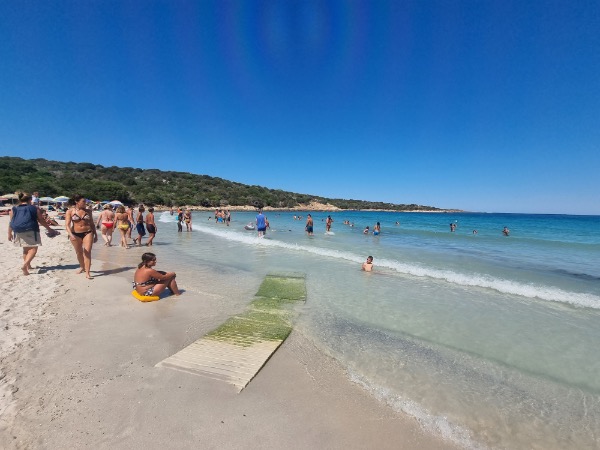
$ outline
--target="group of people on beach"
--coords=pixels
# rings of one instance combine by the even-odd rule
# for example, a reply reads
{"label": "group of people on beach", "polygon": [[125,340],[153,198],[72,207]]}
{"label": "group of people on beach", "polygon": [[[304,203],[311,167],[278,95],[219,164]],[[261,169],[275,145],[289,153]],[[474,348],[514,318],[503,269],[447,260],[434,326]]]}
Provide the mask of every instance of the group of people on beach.
{"label": "group of people on beach", "polygon": [[[120,246],[124,248],[130,248],[126,239],[131,239],[134,223],[137,234],[137,237],[133,238],[133,245],[141,246],[143,237],[148,233],[148,240],[145,245],[148,246],[153,246],[153,241],[158,230],[154,215],[154,208],[150,207],[144,217],[145,209],[144,205],[140,205],[136,213],[132,207],[125,208],[123,205],[118,205],[115,211],[110,204],[105,204],[96,221],[96,229],[101,229],[101,234],[106,246],[112,246],[113,231],[118,230],[120,234]],[[66,226],[68,227],[69,215],[67,211]]]}
{"label": "group of people on beach", "polygon": [[[69,201],[70,205],[64,216],[66,233],[75,251],[79,266],[76,273],[85,273],[87,279],[91,279],[91,256],[93,244],[98,241],[97,229],[100,229],[106,246],[112,246],[112,234],[117,228],[121,235],[121,246],[128,249],[127,238],[131,238],[131,231],[135,222],[138,236],[132,241],[140,247],[147,230],[149,235],[146,245],[151,246],[157,231],[153,208],[149,208],[146,216],[144,206],[139,207],[134,221],[134,212],[132,207],[126,209],[122,204],[114,212],[110,204],[105,205],[95,222],[93,218],[93,213],[84,197],[78,194]],[[18,204],[9,210],[8,239],[22,249],[23,264],[21,268],[24,275],[29,275],[32,268],[31,264],[41,244],[40,227],[46,228],[46,235],[51,238],[61,233],[50,227],[59,225],[57,221],[48,216],[47,212],[34,203],[36,196],[23,192],[17,192]],[[147,253],[142,256],[142,264],[135,273],[136,290],[143,295],[150,295],[161,292],[168,287],[175,295],[179,295],[174,273],[155,273],[150,269],[155,265],[156,257],[151,253]],[[142,280],[147,274],[149,279]]]}

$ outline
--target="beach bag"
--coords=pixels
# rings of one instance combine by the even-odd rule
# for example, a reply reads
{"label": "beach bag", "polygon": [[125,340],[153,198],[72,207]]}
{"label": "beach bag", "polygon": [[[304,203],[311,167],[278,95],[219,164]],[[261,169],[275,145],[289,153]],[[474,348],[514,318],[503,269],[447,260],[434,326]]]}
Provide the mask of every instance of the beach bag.
{"label": "beach bag", "polygon": [[20,233],[30,231],[39,231],[39,226],[37,220],[37,207],[30,205],[12,207],[13,214],[10,226],[15,233]]}

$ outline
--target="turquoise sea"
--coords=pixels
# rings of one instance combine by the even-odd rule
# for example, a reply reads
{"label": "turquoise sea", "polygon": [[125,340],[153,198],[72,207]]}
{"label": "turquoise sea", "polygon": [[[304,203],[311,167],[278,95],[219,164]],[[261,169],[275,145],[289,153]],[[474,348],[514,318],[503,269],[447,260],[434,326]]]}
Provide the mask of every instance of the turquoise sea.
{"label": "turquoise sea", "polygon": [[[243,227],[254,219],[255,213],[233,212],[231,227],[216,223],[209,212],[193,213],[193,232],[177,233],[174,215],[161,213],[154,252],[160,256],[160,266],[186,275],[188,291],[202,292],[208,284],[222,292],[239,292],[238,286],[246,283],[255,287],[268,272],[289,271],[306,273],[308,298],[295,327],[347,368],[350,378],[383,402],[416,418],[428,432],[438,434],[467,448],[546,449],[579,449],[600,448],[600,216],[450,213],[314,212],[315,234],[308,237],[304,231],[306,212],[267,212],[271,227],[263,240]],[[364,273],[359,268],[368,255],[374,256],[374,273]],[[372,229],[377,221],[383,227],[380,236],[362,234],[366,225]],[[329,213],[334,218],[333,234],[325,234],[325,219]],[[505,225],[511,230],[508,238],[501,233]],[[456,232],[450,232],[450,223],[456,224]],[[294,214],[304,216],[295,221]]]}

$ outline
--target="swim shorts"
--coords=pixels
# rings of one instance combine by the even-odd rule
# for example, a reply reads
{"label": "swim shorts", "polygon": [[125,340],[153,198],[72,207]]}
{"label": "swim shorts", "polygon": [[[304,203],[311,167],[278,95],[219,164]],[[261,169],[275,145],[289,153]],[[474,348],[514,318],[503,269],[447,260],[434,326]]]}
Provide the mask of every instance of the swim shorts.
{"label": "swim shorts", "polygon": [[151,224],[147,224],[146,226],[148,233],[153,234],[157,233],[156,232],[156,230],[155,225]]}
{"label": "swim shorts", "polygon": [[313,226],[307,226],[306,229],[307,232],[309,233],[313,233]]}
{"label": "swim shorts", "polygon": [[137,224],[136,229],[139,235],[141,236],[145,236],[146,232],[143,222],[142,224],[141,222]]}

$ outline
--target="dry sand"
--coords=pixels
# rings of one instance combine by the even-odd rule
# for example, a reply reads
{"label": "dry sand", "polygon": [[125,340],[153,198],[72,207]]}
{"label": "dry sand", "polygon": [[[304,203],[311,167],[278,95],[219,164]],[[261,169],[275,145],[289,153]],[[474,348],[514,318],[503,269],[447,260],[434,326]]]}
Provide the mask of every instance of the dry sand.
{"label": "dry sand", "polygon": [[[198,339],[245,306],[227,301],[216,292],[184,293],[180,298],[169,297],[153,303],[141,303],[130,295],[130,283],[141,249],[124,250],[117,247],[106,249],[114,254],[114,264],[94,260],[92,267],[93,281],[75,274],[76,256],[64,234],[52,239],[45,237],[32,266],[36,268],[27,278],[21,274],[21,251],[6,240],[8,217],[0,217],[0,270],[3,292],[0,298],[0,449],[61,449],[65,448],[126,449],[200,448],[205,449],[289,448],[366,449],[438,449],[455,447],[423,432],[416,421],[380,403],[350,381],[337,362],[319,351],[296,329],[242,393],[225,383],[164,368],[156,368],[155,364]],[[178,279],[181,287],[185,288],[185,280]]]}

